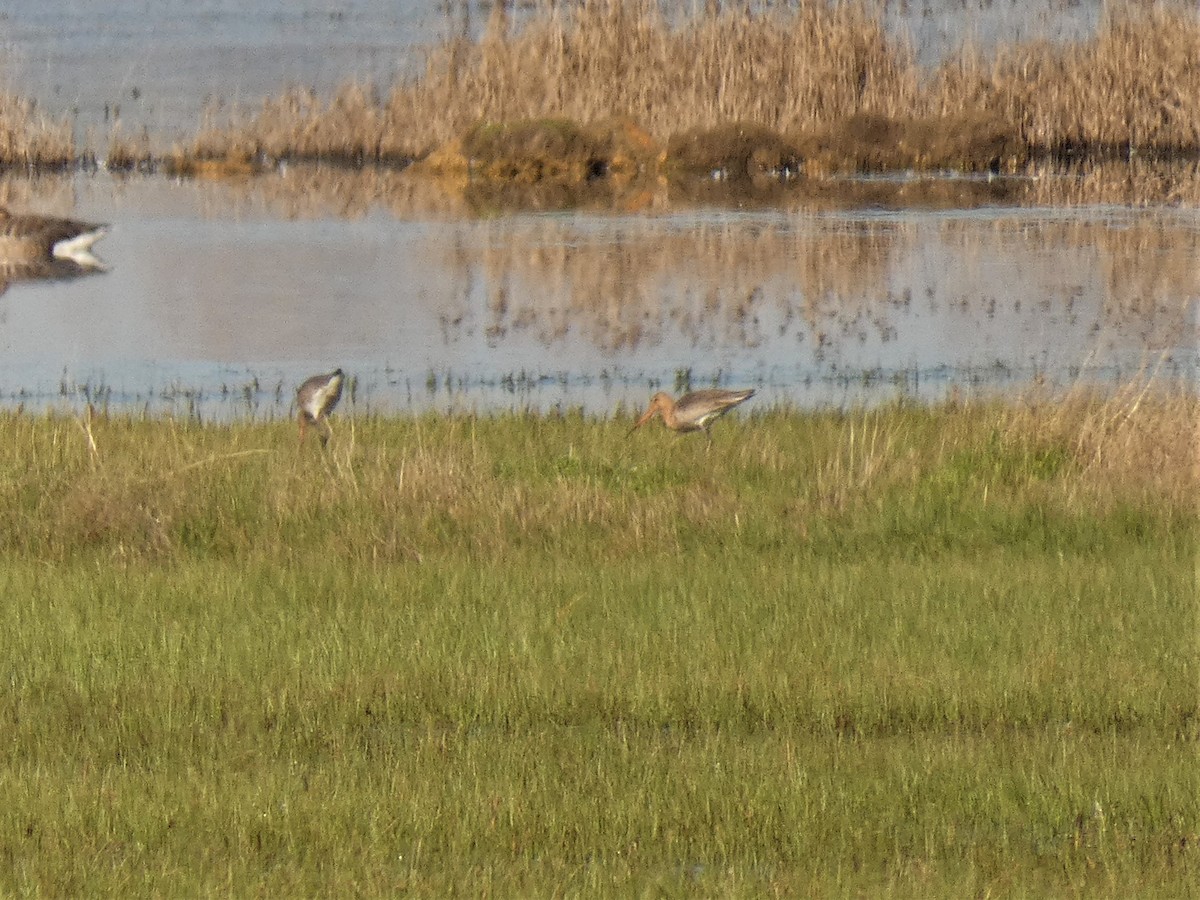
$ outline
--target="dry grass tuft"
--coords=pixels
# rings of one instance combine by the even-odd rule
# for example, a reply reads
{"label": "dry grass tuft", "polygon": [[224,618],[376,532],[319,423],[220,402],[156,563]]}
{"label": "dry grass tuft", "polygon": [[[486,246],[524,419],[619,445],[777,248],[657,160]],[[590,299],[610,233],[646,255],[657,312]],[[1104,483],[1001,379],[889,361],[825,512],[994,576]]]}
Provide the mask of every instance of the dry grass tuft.
{"label": "dry grass tuft", "polygon": [[151,168],[155,162],[151,138],[146,130],[139,135],[131,136],[124,133],[119,124],[110,132],[109,145],[104,164],[109,171],[126,172]]}
{"label": "dry grass tuft", "polygon": [[276,98],[267,98],[257,113],[227,125],[217,124],[216,111],[207,112],[205,123],[191,147],[185,148],[178,155],[205,160],[283,158],[298,160],[324,160],[356,165],[371,163],[405,164],[411,160],[410,144],[403,138],[410,126],[393,118],[370,86],[351,81],[341,87],[327,103],[310,90],[289,89]]}
{"label": "dry grass tuft", "polygon": [[161,165],[166,174],[183,177],[228,179],[248,176],[260,173],[265,169],[259,158],[242,153],[232,152],[220,157],[196,156],[177,147],[171,154],[161,161]]}
{"label": "dry grass tuft", "polygon": [[53,121],[38,110],[34,102],[9,95],[0,95],[0,167],[19,166],[24,167],[35,166],[52,168],[70,165],[77,159],[70,123],[65,120]]}
{"label": "dry grass tuft", "polygon": [[1110,395],[1101,396],[1089,391],[1078,391],[1057,399],[1031,396],[1025,404],[1009,406],[1006,432],[1044,445],[1069,447],[1080,472],[1073,486],[1098,497],[1119,495],[1126,500],[1136,496],[1152,497],[1164,505],[1198,509],[1196,499],[1200,481],[1200,398],[1193,392],[1159,383],[1150,375],[1126,383]]}
{"label": "dry grass tuft", "polygon": [[424,162],[427,168],[440,174],[465,175],[487,179],[530,183],[545,180],[585,181],[604,175],[633,175],[659,156],[658,148],[647,135],[627,120],[619,120],[586,127],[564,119],[542,119],[496,125],[480,124],[468,131],[462,138],[439,150]]}

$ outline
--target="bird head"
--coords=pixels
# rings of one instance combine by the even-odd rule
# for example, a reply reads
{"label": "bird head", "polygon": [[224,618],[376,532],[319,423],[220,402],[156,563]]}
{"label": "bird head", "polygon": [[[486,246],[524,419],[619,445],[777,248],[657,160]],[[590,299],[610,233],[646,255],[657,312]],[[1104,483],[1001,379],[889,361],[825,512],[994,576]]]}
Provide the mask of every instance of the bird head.
{"label": "bird head", "polygon": [[648,408],[635,423],[630,430],[630,434],[637,429],[649,421],[656,415],[661,414],[670,408],[673,402],[670,396],[664,392],[657,392],[652,397]]}

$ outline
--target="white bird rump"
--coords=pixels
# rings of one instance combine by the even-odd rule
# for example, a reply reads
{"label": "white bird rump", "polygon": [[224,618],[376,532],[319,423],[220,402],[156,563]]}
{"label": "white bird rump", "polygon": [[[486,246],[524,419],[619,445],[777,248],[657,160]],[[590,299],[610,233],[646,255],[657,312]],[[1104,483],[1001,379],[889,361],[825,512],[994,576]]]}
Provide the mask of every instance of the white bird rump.
{"label": "white bird rump", "polygon": [[55,258],[74,262],[83,268],[107,271],[107,265],[92,252],[93,245],[107,233],[107,229],[102,226],[97,226],[92,230],[80,233],[74,237],[57,241],[52,248],[52,254]]}
{"label": "white bird rump", "polygon": [[7,280],[68,278],[90,273],[107,271],[107,265],[93,253],[93,246],[108,232],[106,226],[71,219],[30,214],[14,213],[0,207],[0,271]]}

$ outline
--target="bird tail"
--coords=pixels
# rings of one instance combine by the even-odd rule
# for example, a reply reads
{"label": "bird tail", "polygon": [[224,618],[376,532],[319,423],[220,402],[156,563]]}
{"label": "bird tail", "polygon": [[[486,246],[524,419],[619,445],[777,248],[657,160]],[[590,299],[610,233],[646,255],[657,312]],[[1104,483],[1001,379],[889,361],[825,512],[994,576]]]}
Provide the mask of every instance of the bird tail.
{"label": "bird tail", "polygon": [[69,260],[85,268],[96,269],[103,271],[107,270],[106,264],[92,253],[92,246],[107,233],[107,228],[98,227],[91,230],[83,232],[71,238],[61,240],[55,243],[52,251],[55,258]]}

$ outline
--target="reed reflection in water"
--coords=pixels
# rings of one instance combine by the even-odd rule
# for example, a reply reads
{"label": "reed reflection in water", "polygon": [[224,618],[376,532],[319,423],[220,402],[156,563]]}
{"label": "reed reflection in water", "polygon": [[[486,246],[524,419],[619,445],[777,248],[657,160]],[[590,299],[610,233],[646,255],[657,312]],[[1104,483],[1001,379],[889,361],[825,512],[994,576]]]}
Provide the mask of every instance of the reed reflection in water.
{"label": "reed reflection in water", "polygon": [[414,187],[404,208],[397,191],[360,201],[339,192],[301,202],[264,180],[254,186],[79,176],[68,184],[13,182],[2,187],[9,203],[113,223],[104,247],[110,273],[79,281],[13,285],[0,299],[0,390],[9,405],[72,406],[90,399],[113,407],[216,416],[287,416],[293,386],[305,374],[342,364],[356,378],[349,405],[374,410],[582,407],[593,414],[644,404],[648,389],[737,384],[758,385],[762,399],[806,406],[871,402],[901,395],[937,400],[953,389],[1020,389],[1034,382],[1108,381],[1150,365],[1172,378],[1195,377],[1200,213],[1190,208],[851,209],[786,207],[518,214],[466,219],[432,210]]}

